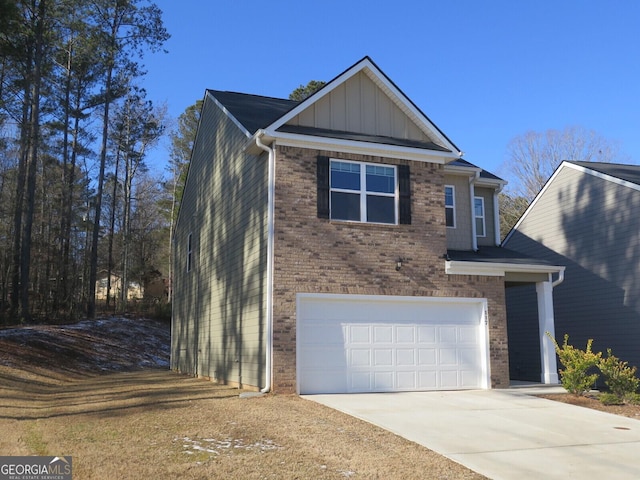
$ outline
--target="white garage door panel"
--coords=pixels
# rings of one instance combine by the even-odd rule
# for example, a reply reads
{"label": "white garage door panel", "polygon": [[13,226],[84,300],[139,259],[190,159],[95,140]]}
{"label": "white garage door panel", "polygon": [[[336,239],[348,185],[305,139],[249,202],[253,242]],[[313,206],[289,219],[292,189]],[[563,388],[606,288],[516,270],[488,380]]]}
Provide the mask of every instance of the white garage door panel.
{"label": "white garage door panel", "polygon": [[318,295],[298,295],[297,330],[298,389],[300,393],[324,393],[426,390],[487,387],[486,339],[483,317],[484,301],[476,299],[460,299]]}

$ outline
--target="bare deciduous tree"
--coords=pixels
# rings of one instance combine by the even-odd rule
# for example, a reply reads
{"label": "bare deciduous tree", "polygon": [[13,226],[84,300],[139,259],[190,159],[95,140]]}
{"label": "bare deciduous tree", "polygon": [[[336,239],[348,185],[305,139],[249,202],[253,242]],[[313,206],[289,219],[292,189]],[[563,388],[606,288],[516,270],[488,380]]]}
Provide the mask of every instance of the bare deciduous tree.
{"label": "bare deciduous tree", "polygon": [[582,127],[567,127],[562,130],[550,129],[544,132],[529,131],[512,139],[507,148],[507,163],[506,168],[511,176],[510,180],[511,189],[516,195],[521,196],[530,201],[534,198],[563,160],[602,162],[623,161],[620,155],[620,149],[617,143],[604,137],[596,132]]}

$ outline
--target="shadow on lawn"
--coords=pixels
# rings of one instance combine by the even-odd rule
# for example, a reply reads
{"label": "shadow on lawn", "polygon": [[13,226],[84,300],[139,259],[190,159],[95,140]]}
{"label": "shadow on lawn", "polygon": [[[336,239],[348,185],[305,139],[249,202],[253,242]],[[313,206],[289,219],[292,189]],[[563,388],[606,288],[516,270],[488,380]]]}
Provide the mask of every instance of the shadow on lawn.
{"label": "shadow on lawn", "polygon": [[220,386],[207,381],[179,374],[166,370],[147,370],[132,372],[112,373],[67,381],[49,382],[45,379],[33,378],[33,375],[26,376],[19,370],[2,367],[0,371],[0,419],[31,420],[80,415],[93,415],[110,417],[127,414],[134,410],[165,410],[186,406],[190,402],[202,399],[225,399],[239,396],[240,390],[225,386]]}

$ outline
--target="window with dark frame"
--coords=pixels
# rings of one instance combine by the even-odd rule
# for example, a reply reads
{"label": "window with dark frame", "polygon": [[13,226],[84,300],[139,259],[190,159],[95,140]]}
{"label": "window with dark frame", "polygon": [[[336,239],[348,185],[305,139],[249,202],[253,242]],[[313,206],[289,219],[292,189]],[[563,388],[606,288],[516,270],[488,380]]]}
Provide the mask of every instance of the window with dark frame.
{"label": "window with dark frame", "polygon": [[372,223],[398,224],[398,203],[399,199],[397,166],[373,164],[331,159],[330,164],[330,219],[339,220]]}

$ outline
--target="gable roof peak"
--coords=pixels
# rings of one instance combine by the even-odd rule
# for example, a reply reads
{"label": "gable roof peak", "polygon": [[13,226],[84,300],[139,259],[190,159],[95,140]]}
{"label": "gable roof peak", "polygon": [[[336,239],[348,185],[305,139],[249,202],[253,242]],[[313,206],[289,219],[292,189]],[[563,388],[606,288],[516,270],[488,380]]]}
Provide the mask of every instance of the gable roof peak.
{"label": "gable roof peak", "polygon": [[462,157],[462,152],[420,109],[377,65],[368,55],[363,58],[335,77],[284,115],[273,122],[266,130],[274,132],[297,115],[330,93],[358,73],[362,72],[368,76],[419,128],[439,146],[456,153],[458,157]]}

